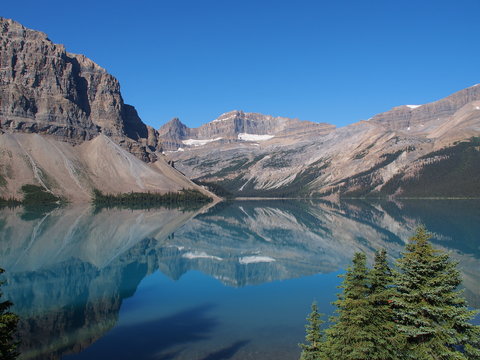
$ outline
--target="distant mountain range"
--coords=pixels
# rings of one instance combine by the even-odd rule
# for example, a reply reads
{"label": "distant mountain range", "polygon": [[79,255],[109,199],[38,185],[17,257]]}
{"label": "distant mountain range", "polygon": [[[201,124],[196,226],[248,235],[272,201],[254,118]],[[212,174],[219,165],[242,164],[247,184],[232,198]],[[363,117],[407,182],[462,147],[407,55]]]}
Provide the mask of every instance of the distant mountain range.
{"label": "distant mountain range", "polygon": [[212,142],[215,145],[233,143],[240,141],[264,141],[275,137],[277,141],[291,141],[296,139],[300,139],[310,133],[325,135],[334,130],[336,126],[328,124],[303,121],[282,117],[276,117],[254,113],[246,113],[242,111],[232,111],[222,115],[216,119],[197,128],[189,128],[185,125],[176,117],[161,127],[158,131],[164,150],[175,150],[189,148],[195,148]]}
{"label": "distant mountain range", "polygon": [[234,196],[301,197],[362,197],[366,196],[381,197],[480,197],[480,86],[476,85],[429,104],[400,106],[364,121],[340,128],[327,124],[239,111],[228,112],[198,128],[190,128],[175,118],[157,130],[143,123],[133,107],[124,103],[117,80],[88,58],[67,52],[63,46],[52,43],[44,33],[28,29],[14,21],[0,17],[0,198],[21,197],[21,185],[38,184],[48,191],[71,201],[89,201],[94,188],[110,193],[179,191],[184,188],[194,188],[210,195],[206,188]]}
{"label": "distant mountain range", "polygon": [[393,196],[416,197],[480,197],[480,85],[475,85],[435,102],[423,105],[405,105],[396,107],[389,111],[342,128],[336,128],[332,125],[237,111],[230,112],[196,129],[189,129],[176,118],[159,129],[159,139],[164,144],[167,157],[175,162],[176,167],[189,177],[236,196],[309,196],[378,197]]}

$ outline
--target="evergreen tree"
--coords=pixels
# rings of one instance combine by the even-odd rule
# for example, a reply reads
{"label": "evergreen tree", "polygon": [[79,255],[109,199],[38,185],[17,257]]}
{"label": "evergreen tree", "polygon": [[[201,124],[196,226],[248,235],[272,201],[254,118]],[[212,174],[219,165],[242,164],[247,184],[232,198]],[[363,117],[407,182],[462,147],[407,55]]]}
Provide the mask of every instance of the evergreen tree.
{"label": "evergreen tree", "polygon": [[374,313],[372,320],[373,323],[371,337],[374,344],[374,348],[370,355],[369,359],[390,360],[401,358],[400,353],[402,346],[403,338],[397,331],[396,327],[394,310],[392,304],[393,295],[394,295],[392,271],[388,263],[386,250],[383,249],[375,253],[375,258],[373,267],[369,274],[370,291],[368,295],[369,303]]}
{"label": "evergreen tree", "polygon": [[396,290],[394,301],[399,331],[406,336],[406,345],[404,351],[408,358],[422,360],[444,360],[480,359],[480,352],[478,346],[480,335],[479,327],[470,324],[475,312],[468,310],[466,303],[457,288],[461,283],[460,273],[457,269],[457,263],[451,261],[447,253],[434,249],[429,241],[431,236],[424,227],[420,227],[406,246],[406,251],[397,262],[399,270],[395,280]]}
{"label": "evergreen tree", "polygon": [[[8,311],[12,304],[10,301],[5,301],[0,303],[0,359],[5,360],[12,360],[17,358],[18,354],[16,350],[17,344],[14,340],[14,334],[15,334],[18,321],[18,317],[14,314]],[[0,280],[0,289],[4,282]],[[0,275],[5,271],[0,268]],[[0,298],[3,296],[0,290]]]}
{"label": "evergreen tree", "polygon": [[353,265],[348,268],[341,286],[340,287],[344,291],[338,295],[338,300],[334,302],[337,308],[336,312],[338,315],[331,318],[333,324],[331,328],[327,330],[327,348],[329,358],[341,360],[355,360],[374,359],[375,349],[375,338],[372,334],[375,332],[373,319],[375,314],[368,297],[370,290],[368,284],[368,270],[366,264],[366,256],[362,253],[355,253],[353,260]]}
{"label": "evergreen tree", "polygon": [[307,318],[306,333],[306,340],[307,344],[298,344],[302,349],[300,360],[321,360],[326,359],[324,355],[325,351],[324,347],[325,345],[325,340],[321,329],[321,325],[325,322],[321,320],[321,314],[318,313],[318,308],[315,302],[311,306],[311,312]]}

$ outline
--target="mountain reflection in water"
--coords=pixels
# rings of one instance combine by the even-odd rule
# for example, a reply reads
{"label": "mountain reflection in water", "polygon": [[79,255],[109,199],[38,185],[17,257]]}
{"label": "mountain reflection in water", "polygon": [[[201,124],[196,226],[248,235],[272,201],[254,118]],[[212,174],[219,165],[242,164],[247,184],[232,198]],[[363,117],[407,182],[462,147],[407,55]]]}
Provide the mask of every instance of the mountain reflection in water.
{"label": "mountain reflection in water", "polygon": [[[254,342],[243,333],[221,341],[221,336],[214,335],[220,343],[209,353],[200,347],[193,352],[196,343],[202,343],[222,325],[222,318],[215,314],[215,304],[198,303],[178,312],[170,311],[155,319],[149,319],[149,313],[136,315],[136,324],[117,326],[123,301],[135,295],[140,283],[147,283],[148,275],[156,273],[176,281],[193,269],[218,280],[214,286],[205,276],[191,275],[192,279],[188,286],[213,287],[242,288],[256,284],[251,293],[261,293],[262,299],[249,295],[252,302],[243,307],[255,307],[257,303],[275,302],[280,293],[285,303],[287,287],[312,286],[310,282],[290,284],[289,279],[301,279],[318,274],[335,274],[348,266],[355,251],[364,251],[371,261],[375,249],[386,248],[392,260],[397,257],[418,224],[423,223],[434,235],[435,246],[450,251],[452,257],[459,261],[464,278],[465,294],[471,306],[480,307],[480,230],[480,202],[472,200],[412,200],[400,203],[386,202],[370,203],[355,201],[337,203],[296,201],[241,201],[219,204],[212,208],[191,212],[168,209],[144,210],[127,210],[105,209],[97,213],[91,207],[67,207],[36,215],[18,208],[0,210],[0,266],[6,269],[7,284],[4,288],[4,295],[14,303],[13,311],[21,316],[20,326],[22,359],[60,359],[63,355],[78,353],[109,333],[83,353],[66,357],[103,358],[120,339],[131,340],[130,350],[140,359],[155,354],[158,359],[240,359],[248,353],[251,358],[293,359],[303,332],[303,315],[294,323],[290,323],[286,314],[283,326],[295,335],[281,354],[267,353],[272,344]],[[317,277],[318,293],[322,293],[321,284],[329,282],[328,299],[333,299],[338,281],[335,277]],[[159,334],[154,347],[145,339],[136,339],[134,334],[144,333],[148,329]],[[249,336],[267,340],[270,331],[267,326]],[[304,296],[303,303],[309,304],[315,295],[287,295]],[[270,289],[267,283],[288,279]],[[130,357],[127,352],[114,355],[118,359]],[[308,307],[292,311],[306,315]],[[279,337],[285,339],[279,324],[276,330]],[[242,308],[239,304],[237,317],[242,318]],[[222,302],[221,295],[217,295],[215,301]],[[168,286],[174,289],[175,281]]]}

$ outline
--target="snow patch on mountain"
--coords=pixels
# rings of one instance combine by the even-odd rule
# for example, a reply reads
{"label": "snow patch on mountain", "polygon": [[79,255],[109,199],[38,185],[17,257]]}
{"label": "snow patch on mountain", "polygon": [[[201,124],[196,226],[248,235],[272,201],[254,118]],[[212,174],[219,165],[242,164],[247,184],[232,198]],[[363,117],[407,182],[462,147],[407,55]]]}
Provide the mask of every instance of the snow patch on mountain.
{"label": "snow patch on mountain", "polygon": [[275,136],[273,135],[260,135],[244,133],[240,133],[238,134],[238,138],[239,140],[248,141],[265,141],[273,138]]}
{"label": "snow patch on mountain", "polygon": [[223,138],[221,137],[217,137],[219,138],[211,139],[201,139],[203,140],[191,139],[183,140],[182,143],[189,146],[202,146],[207,144],[208,143],[220,140]]}
{"label": "snow patch on mountain", "polygon": [[226,121],[234,118],[238,115],[234,114],[224,113],[226,114],[223,114],[218,118],[210,122],[213,123],[221,122]]}

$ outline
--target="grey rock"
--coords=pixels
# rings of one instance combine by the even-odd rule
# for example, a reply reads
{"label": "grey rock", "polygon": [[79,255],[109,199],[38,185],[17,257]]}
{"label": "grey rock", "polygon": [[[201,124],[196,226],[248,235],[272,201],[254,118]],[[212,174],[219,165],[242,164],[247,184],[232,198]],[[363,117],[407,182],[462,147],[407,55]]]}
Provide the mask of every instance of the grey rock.
{"label": "grey rock", "polygon": [[[413,178],[418,178],[429,164],[448,159],[435,157],[436,151],[480,135],[480,86],[476,85],[458,92],[441,100],[416,107],[410,106],[400,106],[370,119],[336,129],[280,119],[276,122],[267,116],[260,127],[246,114],[230,113],[221,116],[219,121],[209,123],[188,134],[207,137],[227,136],[242,131],[260,134],[276,134],[273,138],[263,141],[215,141],[203,144],[197,143],[192,146],[183,146],[183,151],[172,151],[167,154],[167,158],[174,161],[177,168],[189,177],[221,187],[237,196],[245,197],[256,196],[281,197],[302,196],[399,196],[406,191],[404,184]],[[424,194],[424,196],[445,196],[444,190],[449,186],[437,186],[443,189],[441,194]],[[449,196],[458,196],[461,192],[450,187]],[[472,178],[471,170],[466,170],[465,177]],[[476,190],[468,196],[480,196]],[[390,182],[388,191],[383,187]],[[242,124],[237,118],[246,119]],[[444,181],[444,177],[439,177],[438,182]],[[216,131],[206,132],[213,127]]]}
{"label": "grey rock", "polygon": [[178,148],[188,146],[182,141],[191,139],[196,140],[208,140],[217,139],[223,143],[239,142],[239,134],[264,135],[271,135],[276,137],[276,139],[309,136],[313,133],[320,135],[324,135],[334,130],[335,126],[330,124],[305,121],[283,117],[276,117],[255,113],[246,113],[242,111],[232,111],[223,114],[216,119],[197,128],[189,128],[185,125],[177,118],[173,119],[158,130],[161,141],[165,150],[177,150]]}
{"label": "grey rock", "polygon": [[0,18],[0,125],[3,132],[28,132],[54,136],[61,140],[76,144],[89,140],[101,133],[112,138],[116,142],[144,161],[152,161],[156,159],[155,152],[159,149],[156,131],[148,128],[140,119],[134,107],[125,104],[121,95],[119,81],[101,67],[83,55],[72,54],[66,51],[64,46],[52,43],[44,33],[29,29],[12,20]]}
{"label": "grey rock", "polygon": [[375,115],[369,121],[383,125],[391,130],[404,130],[410,128],[410,131],[425,131],[425,128],[431,125],[437,126],[446,121],[456,112],[465,105],[474,101],[480,100],[480,86],[476,85],[459,91],[447,97],[434,102],[422,105],[413,105],[416,107],[405,105],[396,107],[389,111]]}

